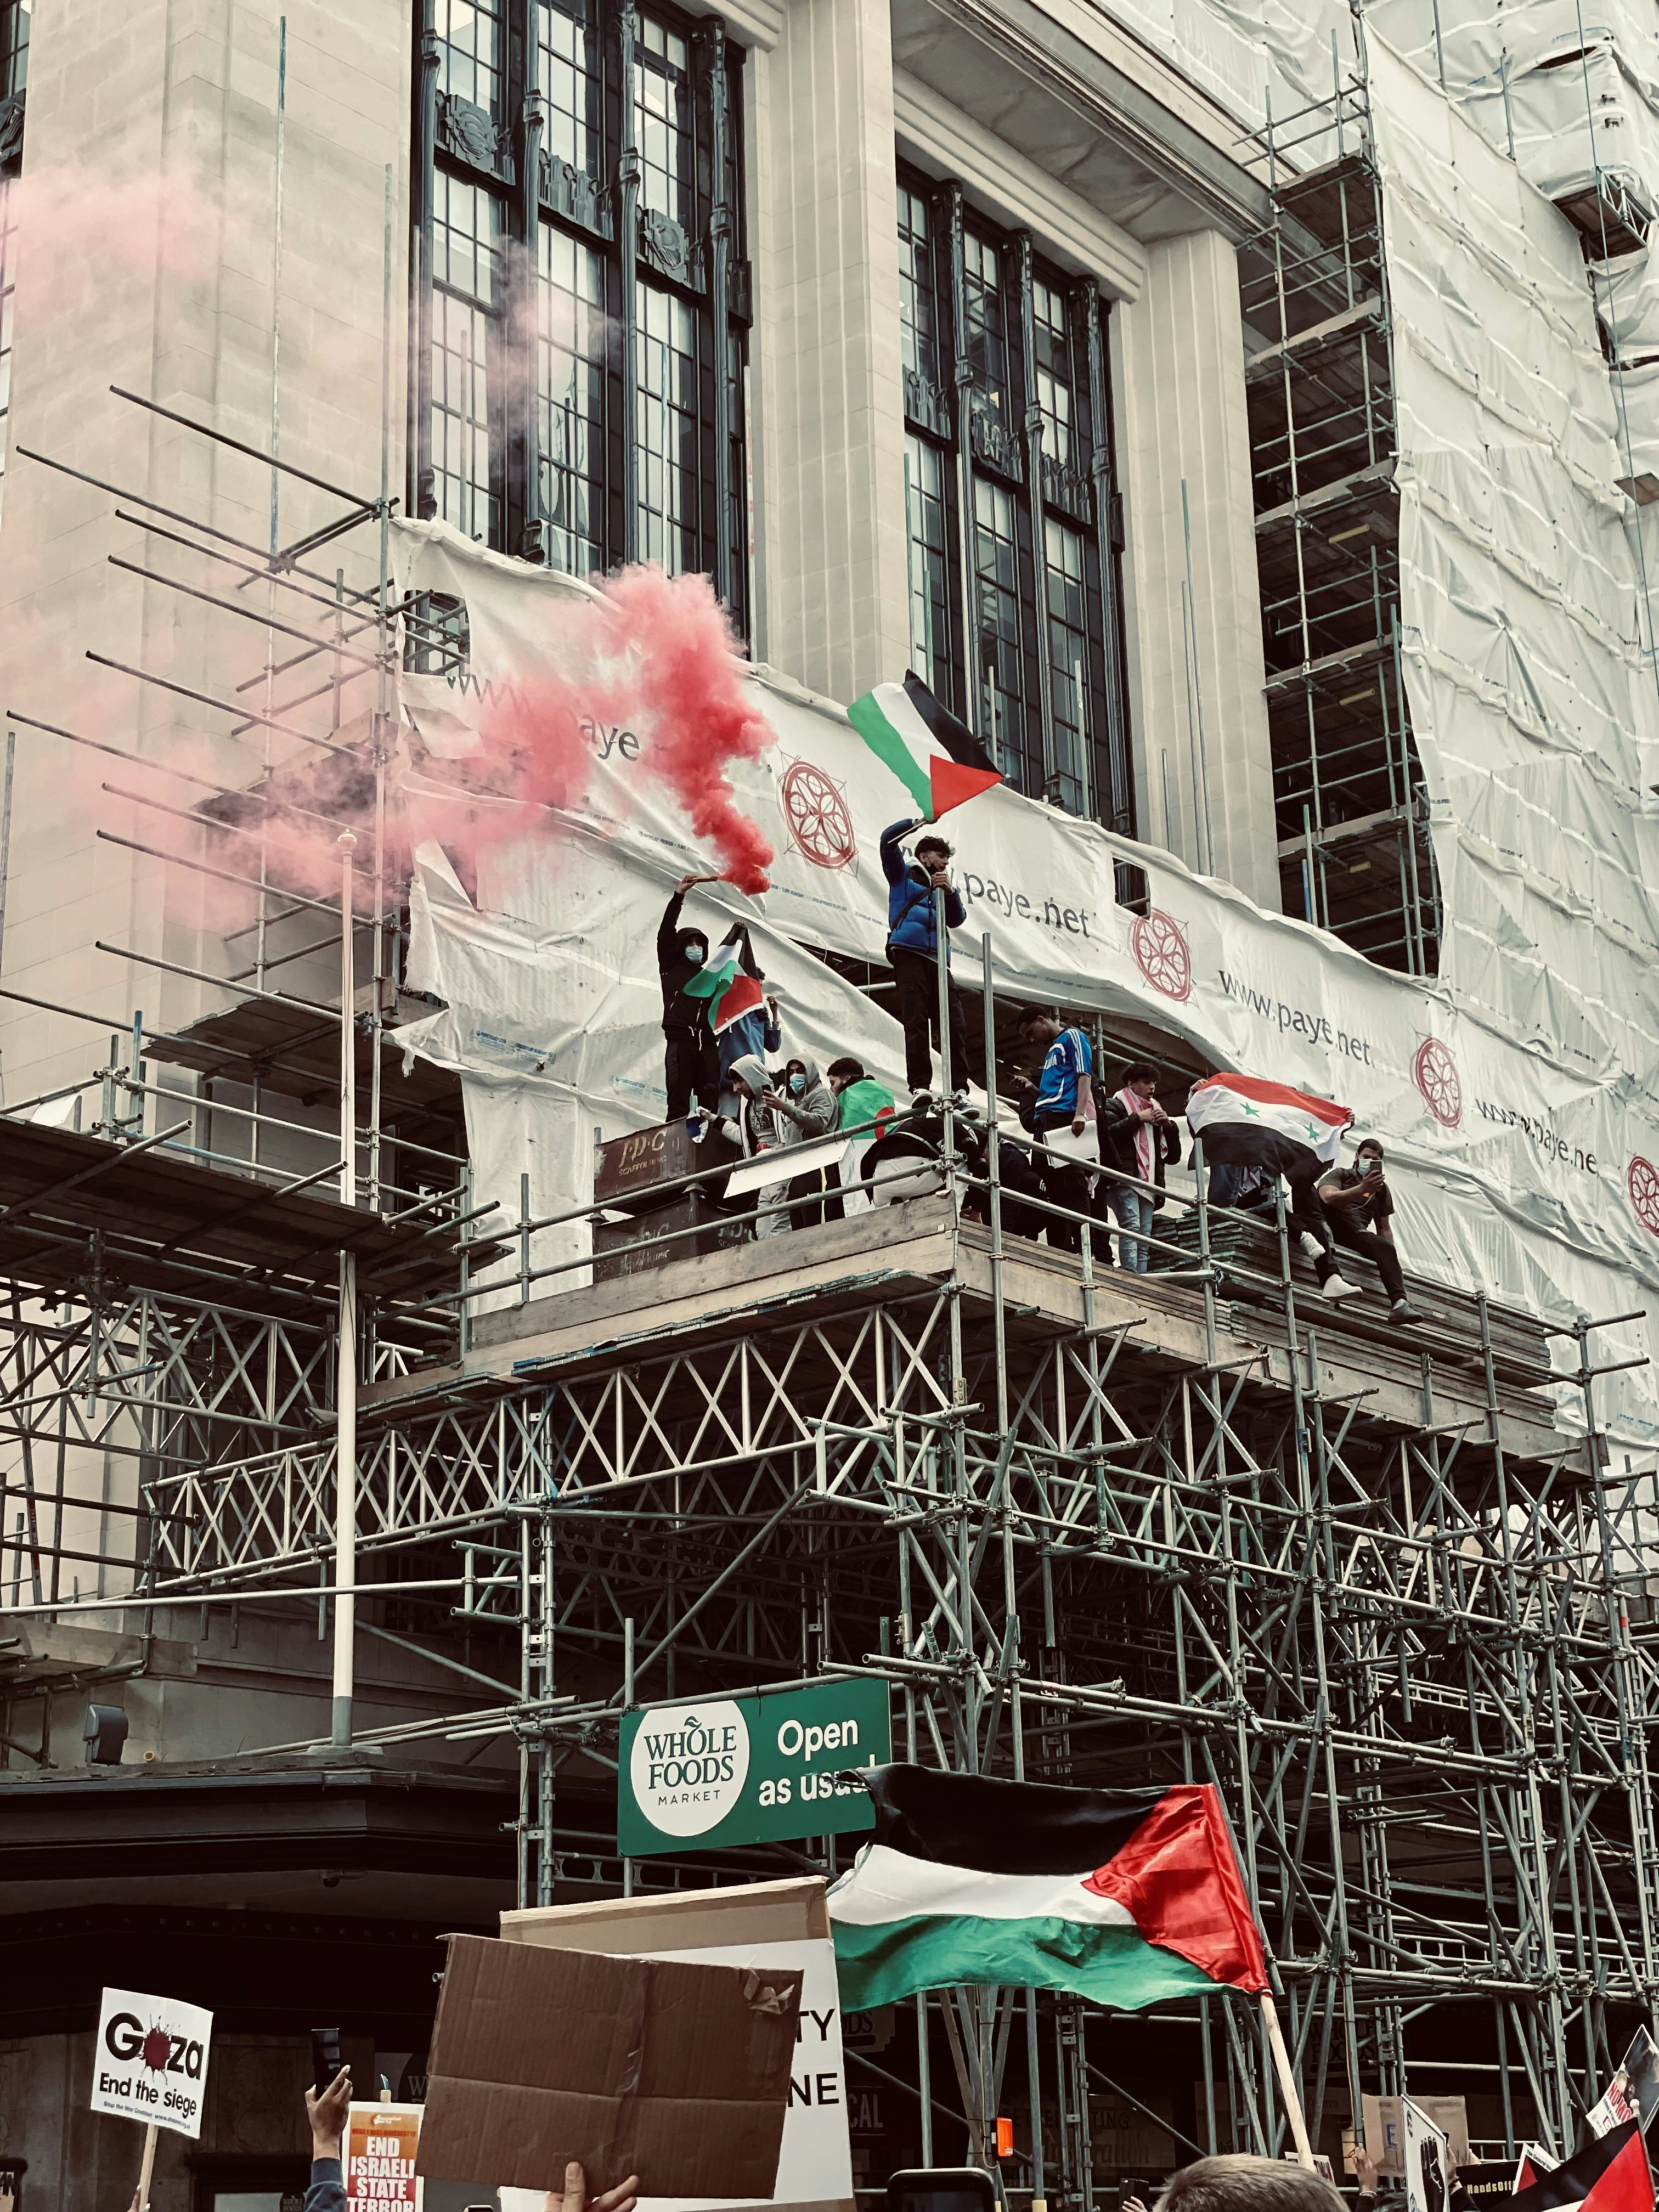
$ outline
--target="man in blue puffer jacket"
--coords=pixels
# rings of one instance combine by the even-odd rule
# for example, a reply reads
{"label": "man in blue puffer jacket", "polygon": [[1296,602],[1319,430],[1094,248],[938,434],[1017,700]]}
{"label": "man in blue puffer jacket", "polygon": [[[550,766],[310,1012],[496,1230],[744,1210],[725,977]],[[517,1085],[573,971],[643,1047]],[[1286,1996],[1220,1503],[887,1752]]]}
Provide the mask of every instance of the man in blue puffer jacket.
{"label": "man in blue puffer jacket", "polygon": [[[896,822],[883,833],[878,848],[889,889],[889,928],[886,950],[897,988],[899,1016],[905,1036],[907,1079],[914,1095],[925,1099],[932,1094],[932,1043],[939,1038],[939,979],[935,889],[943,890],[946,930],[964,925],[967,912],[948,875],[952,848],[931,830],[915,847],[915,861],[907,863],[899,842],[920,823],[914,819]],[[952,1090],[965,1091],[969,1078],[967,1041],[959,993],[950,985],[950,1066],[945,1079]],[[945,956],[948,965],[951,951],[947,936]]]}

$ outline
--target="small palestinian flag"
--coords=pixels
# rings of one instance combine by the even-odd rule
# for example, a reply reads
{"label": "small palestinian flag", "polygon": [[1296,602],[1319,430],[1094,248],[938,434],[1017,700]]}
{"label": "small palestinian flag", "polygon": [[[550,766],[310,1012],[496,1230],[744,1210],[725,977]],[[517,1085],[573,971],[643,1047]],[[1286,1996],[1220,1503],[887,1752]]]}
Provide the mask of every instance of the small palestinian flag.
{"label": "small palestinian flag", "polygon": [[[1185,1113],[1190,1129],[1208,1138],[1212,1130],[1270,1133],[1290,1139],[1312,1152],[1321,1162],[1332,1163],[1339,1157],[1342,1134],[1353,1122],[1352,1109],[1285,1085],[1235,1073],[1214,1074],[1191,1093]],[[1232,1146],[1227,1158],[1246,1159],[1249,1152]]]}
{"label": "small palestinian flag", "polygon": [[686,996],[708,1000],[710,1030],[717,1036],[763,1004],[763,980],[755,961],[746,926],[738,923],[712,951],[702,968],[680,987]]}
{"label": "small palestinian flag", "polygon": [[1571,2212],[1581,2205],[1589,2212],[1654,2212],[1655,2190],[1638,2120],[1632,2118],[1593,2142],[1577,2154],[1517,2191],[1511,2201],[1513,2212]]}
{"label": "small palestinian flag", "polygon": [[925,1990],[962,1984],[1042,1987],[1075,1993],[1124,2011],[1225,1985],[1255,1993],[1267,1987],[1264,1956],[1218,1791],[1207,1784],[1110,1793],[963,1776],[903,1764],[856,1771],[876,1805],[875,1836],[828,1894],[842,2000],[848,2010],[866,2010]]}
{"label": "small palestinian flag", "polygon": [[907,787],[923,820],[933,821],[1003,781],[969,727],[947,710],[915,673],[908,673],[902,685],[883,684],[853,702],[847,711],[850,720],[871,750]]}

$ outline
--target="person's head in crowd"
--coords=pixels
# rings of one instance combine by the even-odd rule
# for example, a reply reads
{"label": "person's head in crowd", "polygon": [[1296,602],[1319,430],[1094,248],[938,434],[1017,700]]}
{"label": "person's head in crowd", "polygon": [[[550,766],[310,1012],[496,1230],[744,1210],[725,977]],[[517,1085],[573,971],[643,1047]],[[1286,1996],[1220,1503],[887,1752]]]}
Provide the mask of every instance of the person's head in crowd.
{"label": "person's head in crowd", "polygon": [[800,1099],[808,1088],[808,1076],[806,1064],[802,1059],[796,1057],[789,1060],[785,1066],[782,1088],[789,1097],[795,1100]]}
{"label": "person's head in crowd", "polygon": [[1231,2154],[1201,2158],[1175,2172],[1159,2195],[1154,2212],[1338,2212],[1346,2202],[1333,2185],[1316,2171],[1291,2161],[1246,2154]]}
{"label": "person's head in crowd", "polygon": [[751,1098],[759,1099],[771,1085],[763,1061],[755,1054],[745,1054],[733,1061],[730,1072],[731,1080]]}
{"label": "person's head in crowd", "polygon": [[945,840],[936,833],[929,833],[919,840],[915,849],[917,860],[930,876],[947,871],[952,854],[952,848]]}
{"label": "person's head in crowd", "polygon": [[826,1072],[826,1079],[832,1092],[838,1096],[850,1085],[867,1079],[866,1068],[859,1060],[850,1056],[843,1056],[830,1063]]}
{"label": "person's head in crowd", "polygon": [[1370,1136],[1360,1142],[1356,1153],[1356,1164],[1364,1172],[1374,1164],[1379,1172],[1382,1170],[1384,1158],[1383,1148],[1379,1140]]}
{"label": "person's head in crowd", "polygon": [[1061,1033],[1062,1024],[1055,1016],[1042,1007],[1028,1006],[1021,1011],[1017,1025],[1019,1035],[1029,1046],[1045,1050]]}
{"label": "person's head in crowd", "polygon": [[1157,1069],[1151,1063],[1137,1062],[1130,1065],[1125,1069],[1121,1087],[1128,1091],[1144,1102],[1151,1102],[1156,1091],[1158,1080]]}

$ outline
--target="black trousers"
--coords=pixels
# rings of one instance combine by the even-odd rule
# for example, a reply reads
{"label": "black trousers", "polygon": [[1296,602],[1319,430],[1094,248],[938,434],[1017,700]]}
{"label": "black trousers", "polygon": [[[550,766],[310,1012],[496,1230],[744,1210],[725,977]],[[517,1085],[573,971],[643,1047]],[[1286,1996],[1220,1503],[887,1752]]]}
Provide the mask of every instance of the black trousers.
{"label": "black trousers", "polygon": [[[1037,1156],[1044,1184],[1043,1194],[1052,1205],[1066,1207],[1074,1213],[1086,1216],[1092,1214],[1088,1169],[1047,1152]],[[1081,1251],[1081,1223],[1044,1213],[1037,1218],[1048,1227],[1048,1241],[1052,1248],[1074,1252]],[[1063,1112],[1043,1112],[1034,1116],[1034,1131],[1039,1137],[1055,1128],[1070,1129],[1073,1115]],[[1093,1248],[1097,1255],[1103,1250],[1109,1262],[1110,1247],[1109,1237],[1094,1238]]]}
{"label": "black trousers", "polygon": [[1349,1218],[1349,1209],[1334,1207],[1326,1209],[1337,1244],[1369,1258],[1376,1267],[1391,1304],[1402,1301],[1406,1296],[1402,1269],[1395,1248],[1387,1240]]}
{"label": "black trousers", "polygon": [[720,1082],[717,1048],[713,1036],[707,1031],[676,1030],[665,1031],[665,1066],[667,1101],[666,1120],[670,1122],[687,1117],[694,1093],[705,1112],[717,1111]]}
{"label": "black trousers", "polygon": [[[897,988],[900,1016],[905,1039],[907,1081],[913,1092],[933,1089],[932,1044],[939,1038],[939,981],[936,960],[927,954],[896,945],[889,956]],[[964,1089],[969,1079],[967,1042],[961,995],[952,981],[949,988],[950,1072],[941,1081],[951,1089]]]}

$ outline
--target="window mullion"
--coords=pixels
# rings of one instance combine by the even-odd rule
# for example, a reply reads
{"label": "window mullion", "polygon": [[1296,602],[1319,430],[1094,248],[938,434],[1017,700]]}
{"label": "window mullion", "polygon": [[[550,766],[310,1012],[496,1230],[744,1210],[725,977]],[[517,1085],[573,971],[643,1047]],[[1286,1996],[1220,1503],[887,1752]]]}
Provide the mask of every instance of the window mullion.
{"label": "window mullion", "polygon": [[418,111],[419,268],[416,277],[415,434],[412,442],[414,513],[422,520],[434,520],[438,513],[432,437],[436,104],[441,53],[434,18],[434,0],[424,0]]}
{"label": "window mullion", "polygon": [[548,528],[541,499],[538,374],[539,315],[540,181],[547,106],[537,78],[537,0],[516,0],[521,19],[518,51],[523,55],[521,123],[520,253],[516,257],[515,299],[507,322],[507,386],[518,416],[520,470],[520,556],[538,565],[547,565]]}
{"label": "window mullion", "polygon": [[[1033,241],[1028,230],[1016,234],[1021,389],[1024,398],[1027,491],[1035,620],[1030,629],[1035,640],[1040,725],[1038,747],[1046,793],[1051,787],[1054,769],[1054,726],[1050,660],[1048,584],[1044,526],[1045,514],[1042,483],[1043,418],[1037,395],[1033,300]],[[1029,673],[1024,696],[1030,697]]]}
{"label": "window mullion", "polygon": [[617,11],[615,49],[618,69],[620,135],[615,188],[615,231],[620,292],[621,361],[623,560],[630,563],[640,557],[640,423],[638,363],[638,234],[642,168],[636,140],[635,106],[638,11],[626,0]]}
{"label": "window mullion", "polygon": [[1114,460],[1114,439],[1105,343],[1097,289],[1086,280],[1076,288],[1073,307],[1083,314],[1089,400],[1090,459],[1103,612],[1101,672],[1105,711],[1103,744],[1092,750],[1104,752],[1111,806],[1110,826],[1129,836],[1135,833],[1135,812],[1130,771],[1130,740],[1123,678],[1123,627]]}
{"label": "window mullion", "polygon": [[714,495],[715,505],[715,590],[728,605],[734,601],[736,548],[732,525],[729,299],[735,216],[727,197],[730,117],[724,21],[716,15],[698,28],[691,42],[707,90],[710,135],[709,155],[711,191],[707,267],[707,341],[712,350],[714,416]]}
{"label": "window mullion", "polygon": [[[972,368],[968,351],[963,196],[959,185],[946,184],[934,204],[944,215],[944,238],[948,258],[949,343],[954,397],[957,523],[958,586],[960,597],[960,668],[963,718],[985,742],[981,685],[973,657],[980,628],[975,613],[974,548],[975,528],[970,423]],[[995,757],[996,732],[988,733],[989,748]]]}

